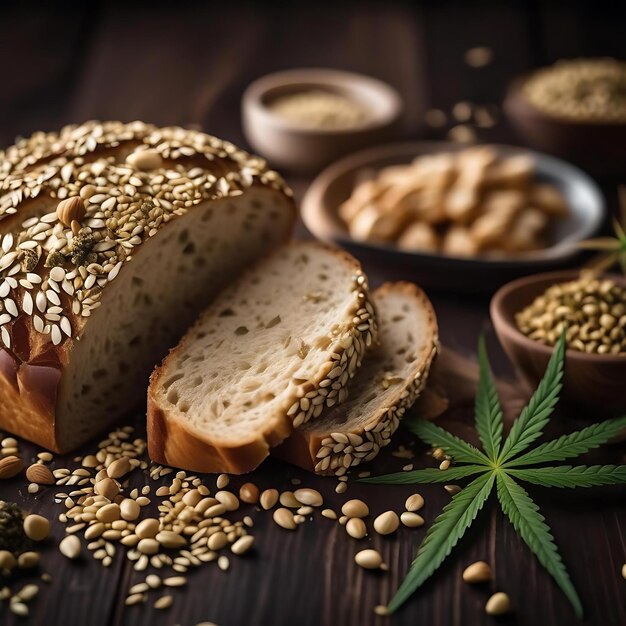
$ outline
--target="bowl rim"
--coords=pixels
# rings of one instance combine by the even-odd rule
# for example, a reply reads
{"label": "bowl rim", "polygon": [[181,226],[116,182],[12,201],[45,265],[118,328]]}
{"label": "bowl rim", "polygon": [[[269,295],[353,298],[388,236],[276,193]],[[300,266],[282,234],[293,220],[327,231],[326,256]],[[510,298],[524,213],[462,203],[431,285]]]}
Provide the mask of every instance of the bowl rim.
{"label": "bowl rim", "polygon": [[604,129],[611,130],[620,129],[626,127],[626,121],[622,122],[601,120],[578,120],[560,116],[540,109],[527,99],[522,91],[525,84],[537,71],[551,66],[549,65],[527,72],[523,73],[514,78],[507,86],[503,103],[503,107],[508,116],[516,117],[520,114],[519,107],[522,107],[524,111],[538,120],[557,125],[578,127],[588,129]]}
{"label": "bowl rim", "polygon": [[[516,279],[507,283],[498,289],[492,297],[489,306],[490,317],[497,334],[504,333],[507,337],[526,350],[538,353],[549,359],[555,348],[530,338],[520,331],[504,312],[503,304],[508,297],[529,287],[547,281],[552,285],[573,280],[579,275],[581,270],[571,269],[534,274]],[[566,349],[567,358],[581,362],[587,362],[615,364],[626,364],[626,355],[601,354],[581,352],[576,350]],[[610,278],[626,286],[626,277],[611,273],[603,273],[599,275],[604,278]]]}
{"label": "bowl rim", "polygon": [[[393,254],[400,258],[413,259],[417,258],[440,262],[460,263],[478,268],[498,266],[510,268],[540,265],[548,261],[562,261],[577,255],[580,251],[575,244],[595,234],[602,224],[606,211],[605,202],[599,187],[592,178],[581,169],[570,163],[547,154],[524,147],[505,144],[472,144],[473,145],[488,145],[501,152],[516,154],[527,154],[546,163],[556,165],[570,177],[578,179],[591,193],[596,210],[587,223],[572,236],[543,249],[507,257],[464,257],[404,250],[390,244],[357,240],[339,232],[321,236],[343,245],[357,245],[381,253]],[[339,159],[322,170],[308,187],[301,201],[301,216],[306,225],[316,236],[320,236],[309,226],[312,216],[320,214],[326,190],[335,180],[351,171],[369,166],[382,167],[381,161],[398,157],[412,158],[433,152],[458,151],[471,146],[447,141],[406,141],[392,143],[360,150]]]}
{"label": "bowl rim", "polygon": [[[338,69],[337,68],[304,68],[283,70],[264,75],[254,80],[245,90],[242,99],[244,109],[252,110],[269,126],[296,134],[325,136],[330,137],[358,134],[379,129],[392,124],[400,117],[404,107],[402,98],[397,90],[387,83],[377,78],[362,74]],[[354,87],[357,83],[377,92],[386,102],[388,110],[383,110],[379,107],[372,107],[371,114],[366,121],[352,127],[331,129],[303,126],[284,118],[268,109],[264,101],[265,94],[277,88],[310,84],[317,84],[321,87],[338,86],[347,92],[354,91]]]}

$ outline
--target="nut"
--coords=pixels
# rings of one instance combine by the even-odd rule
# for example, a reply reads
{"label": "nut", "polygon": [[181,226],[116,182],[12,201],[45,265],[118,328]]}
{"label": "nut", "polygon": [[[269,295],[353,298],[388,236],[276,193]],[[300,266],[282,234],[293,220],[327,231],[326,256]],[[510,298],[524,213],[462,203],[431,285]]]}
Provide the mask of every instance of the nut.
{"label": "nut", "polygon": [[295,530],[297,526],[292,512],[286,508],[282,507],[275,510],[273,514],[273,518],[276,523],[283,528],[289,530]]}
{"label": "nut", "polygon": [[468,566],[463,572],[462,577],[465,582],[472,583],[477,583],[490,581],[493,577],[492,570],[488,563],[482,561],[478,561]]}
{"label": "nut", "polygon": [[366,503],[358,499],[353,499],[348,501],[343,505],[341,510],[343,514],[350,518],[361,518],[365,517],[369,515],[369,508]]}
{"label": "nut", "polygon": [[129,498],[125,498],[120,504],[120,510],[122,519],[128,521],[134,521],[139,518],[140,512],[140,506],[136,501]]}
{"label": "nut", "polygon": [[23,526],[26,536],[33,541],[41,541],[47,537],[48,537],[50,529],[50,524],[47,518],[36,514],[29,514],[24,520]]}
{"label": "nut", "polygon": [[38,552],[30,551],[29,552],[25,552],[19,555],[17,561],[18,567],[21,569],[30,569],[35,568],[39,564],[40,556]]}
{"label": "nut", "polygon": [[129,457],[120,457],[111,463],[107,468],[107,473],[110,478],[115,479],[120,478],[130,471],[131,467]]}
{"label": "nut", "polygon": [[316,490],[309,488],[303,488],[297,489],[294,493],[296,500],[302,504],[316,507],[323,505],[323,498],[321,494]]}
{"label": "nut", "polygon": [[95,483],[95,492],[111,501],[118,495],[119,491],[119,486],[116,481],[110,478],[105,478]]}
{"label": "nut", "polygon": [[155,539],[164,547],[169,549],[180,548],[187,545],[187,540],[181,535],[175,532],[168,530],[162,530],[157,533]]}
{"label": "nut", "polygon": [[262,492],[260,496],[260,502],[261,506],[264,510],[268,510],[274,507],[278,500],[279,496],[278,490],[271,488],[273,489],[268,489]]}
{"label": "nut", "polygon": [[49,468],[45,465],[36,463],[29,466],[26,471],[26,478],[32,483],[43,485],[55,484],[55,480]]}
{"label": "nut", "polygon": [[147,171],[159,168],[162,164],[162,158],[159,152],[153,149],[146,149],[133,152],[127,156],[126,161],[127,164],[139,170]]}
{"label": "nut", "polygon": [[416,513],[408,511],[406,511],[401,514],[400,518],[403,525],[410,528],[414,528],[423,526],[425,522],[424,518],[420,515]]}
{"label": "nut", "polygon": [[400,522],[397,514],[393,511],[386,511],[375,518],[374,523],[374,528],[379,535],[387,535],[393,533],[398,529]]}
{"label": "nut", "polygon": [[511,604],[509,596],[505,593],[501,592],[497,592],[490,597],[485,606],[485,612],[490,615],[495,616],[506,614],[511,611]]}
{"label": "nut", "polygon": [[346,532],[352,537],[356,539],[362,539],[367,535],[367,531],[365,523],[362,519],[358,518],[352,518],[347,520],[346,527]]}
{"label": "nut", "polygon": [[10,552],[6,550],[0,550],[0,570],[6,570],[10,571],[16,566],[17,562],[15,556]]}
{"label": "nut", "polygon": [[365,569],[379,569],[383,562],[382,557],[378,551],[371,549],[366,549],[357,553],[354,558],[356,564]]}
{"label": "nut", "polygon": [[240,489],[239,496],[240,500],[245,503],[250,504],[256,504],[259,498],[259,490],[257,486],[252,483],[248,482],[242,485]]}
{"label": "nut", "polygon": [[78,537],[74,535],[68,535],[59,543],[59,549],[62,554],[66,557],[70,559],[75,559],[79,557],[81,550],[81,545],[80,541]]}
{"label": "nut", "polygon": [[8,456],[0,460],[0,479],[6,479],[11,478],[19,474],[22,469],[23,465],[22,461],[19,457],[15,456]]}
{"label": "nut", "polygon": [[159,521],[154,518],[145,518],[137,525],[135,529],[135,533],[140,539],[151,538],[155,537],[159,530]]}
{"label": "nut", "polygon": [[405,503],[405,507],[408,512],[414,512],[420,510],[424,505],[424,498],[420,494],[416,493],[408,497]]}
{"label": "nut", "polygon": [[86,213],[86,209],[83,200],[78,196],[63,199],[57,206],[56,213],[59,220],[65,227],[70,227],[73,221],[80,222],[84,217]]}

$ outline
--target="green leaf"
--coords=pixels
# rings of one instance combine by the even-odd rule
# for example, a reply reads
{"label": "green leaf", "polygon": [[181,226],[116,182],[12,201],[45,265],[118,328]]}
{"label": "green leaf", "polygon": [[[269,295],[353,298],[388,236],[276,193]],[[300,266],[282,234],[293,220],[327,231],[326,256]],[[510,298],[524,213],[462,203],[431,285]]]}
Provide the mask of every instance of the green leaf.
{"label": "green leaf", "polygon": [[563,466],[507,470],[508,474],[524,481],[543,486],[564,488],[587,487],[626,483],[626,465],[582,466]]}
{"label": "green leaf", "polygon": [[558,400],[558,395],[562,386],[563,365],[565,349],[565,333],[563,332],[557,343],[550,359],[545,373],[535,392],[527,405],[513,424],[510,432],[504,444],[500,457],[501,462],[507,461],[524,450],[534,441],[540,437],[549,419]]}
{"label": "green leaf", "polygon": [[442,512],[430,527],[420,547],[409,571],[403,582],[388,606],[389,612],[394,612],[435,572],[457,543],[474,520],[486,501],[492,489],[495,477],[494,472],[488,472],[473,481],[452,498],[451,502],[445,506]]}
{"label": "green leaf", "polygon": [[489,471],[489,469],[483,465],[466,465],[451,467],[447,470],[441,470],[433,468],[424,469],[406,472],[393,473],[379,476],[360,479],[359,482],[375,484],[416,484],[448,482],[473,475],[482,472]]}
{"label": "green leaf", "polygon": [[582,618],[583,612],[581,602],[562,561],[550,530],[539,510],[526,491],[504,472],[498,472],[497,493],[503,510],[520,536],[551,575],[570,601],[578,618]]}
{"label": "green leaf", "polygon": [[619,418],[598,423],[547,442],[504,464],[506,468],[562,460],[578,456],[605,443],[626,427],[626,415]]}
{"label": "green leaf", "polygon": [[452,456],[454,460],[458,462],[473,463],[484,465],[489,465],[489,459],[479,450],[472,445],[441,428],[429,421],[421,419],[417,419],[405,422],[405,425],[415,434],[427,443],[435,447],[441,447],[444,451]]}
{"label": "green leaf", "polygon": [[497,391],[492,378],[485,346],[484,337],[480,337],[478,349],[479,379],[475,407],[475,418],[477,431],[486,454],[492,461],[496,461],[500,451],[503,427],[503,415]]}

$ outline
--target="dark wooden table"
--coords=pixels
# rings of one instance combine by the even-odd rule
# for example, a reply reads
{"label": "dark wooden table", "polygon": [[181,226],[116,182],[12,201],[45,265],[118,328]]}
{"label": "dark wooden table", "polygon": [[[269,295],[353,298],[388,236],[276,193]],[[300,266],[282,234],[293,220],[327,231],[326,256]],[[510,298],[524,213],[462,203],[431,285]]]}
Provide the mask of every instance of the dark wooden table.
{"label": "dark wooden table", "polygon": [[[564,56],[599,55],[625,56],[624,19],[608,7],[585,2],[548,6],[535,2],[459,4],[290,2],[280,8],[248,3],[152,3],[133,7],[126,3],[99,2],[33,7],[25,3],[3,3],[0,21],[0,85],[0,144],[8,146],[16,135],[94,118],[150,121],[159,124],[193,125],[245,146],[239,121],[241,92],[252,79],[273,70],[302,66],[330,66],[367,73],[388,81],[402,93],[407,106],[403,129],[406,137],[442,137],[446,132],[424,129],[423,112],[431,106],[449,111],[460,99],[481,103],[500,103],[507,82],[516,74]],[[267,514],[253,513],[258,548],[252,557],[234,560],[228,573],[209,565],[191,573],[187,590],[177,594],[172,609],[159,613],[146,606],[126,608],[123,603],[128,586],[141,578],[119,554],[107,571],[89,558],[77,565],[61,557],[51,543],[43,554],[42,568],[54,576],[49,587],[44,584],[27,620],[20,620],[0,606],[0,624],[24,623],[71,626],[119,624],[154,626],[190,626],[206,620],[225,626],[424,624],[435,626],[492,624],[483,610],[490,588],[470,588],[460,580],[463,566],[482,558],[495,565],[496,581],[491,588],[509,592],[516,611],[505,623],[558,626],[576,623],[565,598],[495,508],[489,506],[446,564],[393,619],[376,618],[372,610],[377,603],[388,601],[408,567],[426,529],[401,529],[393,539],[374,536],[358,542],[349,538],[339,525],[320,518],[291,534],[278,528]],[[586,610],[586,625],[619,626],[626,624],[626,583],[619,574],[626,557],[626,491],[621,488],[558,493],[537,488],[532,491],[550,524]],[[499,377],[511,374],[489,328],[487,298],[431,293],[439,318],[444,344],[472,356],[479,333],[486,330]],[[328,505],[336,509],[349,497],[364,497],[375,514],[392,507],[399,511],[411,488],[351,485],[346,495],[336,495],[334,479],[321,479],[275,461],[268,461],[250,478],[259,485],[290,489],[292,477],[323,492]],[[23,478],[0,484],[0,498],[17,501],[23,508],[55,517],[62,509],[51,502],[54,487],[35,496],[27,495]],[[368,545],[380,549],[391,568],[386,574],[369,573],[353,565],[354,552]],[[494,63],[480,70],[468,68],[462,56],[469,47],[487,45],[494,50]],[[425,516],[429,524],[449,498],[440,486],[419,487],[426,499]],[[504,122],[479,133],[483,141],[514,141]],[[442,419],[459,429],[467,428],[472,412],[462,408]],[[376,464],[376,471],[399,467],[406,462],[387,453]],[[593,457],[602,463],[621,458],[625,448],[616,446]],[[402,434],[398,439],[417,450],[416,465],[428,464],[424,449]],[[554,432],[570,430],[581,422],[562,419],[554,425]],[[373,284],[394,276],[369,268]],[[38,450],[22,442],[21,452],[28,462]],[[299,195],[308,181],[290,178]],[[62,537],[63,525],[56,523],[53,532],[55,541]]]}

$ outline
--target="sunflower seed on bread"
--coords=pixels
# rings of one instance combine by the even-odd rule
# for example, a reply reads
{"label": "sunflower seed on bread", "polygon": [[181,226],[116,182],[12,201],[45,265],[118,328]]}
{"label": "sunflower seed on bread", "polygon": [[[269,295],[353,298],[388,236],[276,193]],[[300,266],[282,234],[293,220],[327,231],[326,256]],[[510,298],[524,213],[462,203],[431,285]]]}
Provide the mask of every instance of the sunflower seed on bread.
{"label": "sunflower seed on bread", "polygon": [[438,348],[438,330],[434,311],[426,295],[416,285],[401,282],[384,284],[372,294],[378,317],[380,344],[370,351],[349,386],[349,398],[344,404],[325,410],[321,417],[300,427],[280,446],[272,450],[272,454],[306,469],[320,473],[342,475],[349,469],[374,458],[381,448],[388,444],[406,410],[411,406],[426,384],[430,367]]}
{"label": "sunflower seed on bread", "polygon": [[330,407],[345,401],[347,383],[360,365],[365,351],[376,339],[375,313],[369,299],[366,280],[357,261],[347,253],[316,242],[295,242],[282,248],[256,266],[220,294],[152,376],[148,394],[148,440],[152,461],[201,472],[243,473],[252,470],[268,455],[270,446],[277,445],[290,434],[293,428],[319,416],[325,406]]}

